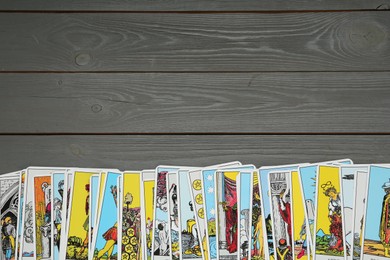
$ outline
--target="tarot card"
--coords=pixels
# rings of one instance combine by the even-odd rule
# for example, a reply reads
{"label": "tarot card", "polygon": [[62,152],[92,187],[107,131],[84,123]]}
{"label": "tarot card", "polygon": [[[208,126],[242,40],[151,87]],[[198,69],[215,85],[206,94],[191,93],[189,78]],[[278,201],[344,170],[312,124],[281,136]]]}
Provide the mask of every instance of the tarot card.
{"label": "tarot card", "polygon": [[189,170],[179,170],[178,177],[178,184],[179,213],[179,217],[180,243],[179,243],[181,250],[180,259],[195,260],[202,259],[202,254],[198,229],[196,222],[195,216],[194,207],[190,191],[191,189],[190,184],[188,180],[189,176]]}
{"label": "tarot card", "polygon": [[[123,172],[122,175],[118,176],[117,181],[117,209],[116,207],[117,213],[116,211],[117,217],[117,244],[117,259],[122,259],[122,244],[123,246],[122,239],[122,216],[121,214],[122,210],[120,209],[122,204],[123,204],[123,194],[122,190],[123,182],[122,180]],[[129,244],[131,245],[126,248],[132,250],[131,246],[133,245]],[[128,254],[124,254],[124,258],[126,258]]]}
{"label": "tarot card", "polygon": [[[56,168],[34,167],[30,167],[26,170],[24,190],[24,194],[23,215],[22,214],[23,222],[23,226],[22,235],[20,256],[22,260],[31,260],[37,258],[35,247],[35,228],[34,205],[34,176],[44,176],[49,175],[56,171],[66,171],[66,168]],[[47,246],[50,251],[50,239],[48,244],[46,243],[42,244],[42,251],[47,251]],[[49,238],[51,235],[51,230],[47,231],[49,233],[47,234]]]}
{"label": "tarot card", "polygon": [[142,259],[142,238],[141,227],[142,223],[141,214],[141,192],[140,190],[141,172],[124,172],[122,178],[121,193],[121,200],[119,216],[120,216],[122,229],[121,240],[119,240],[118,248],[120,255],[120,259]]}
{"label": "tarot card", "polygon": [[291,171],[270,171],[268,178],[268,188],[270,192],[270,197],[269,201],[271,208],[271,220],[272,226],[274,253],[274,259],[279,260],[294,258],[293,253],[292,235],[291,206]]}
{"label": "tarot card", "polygon": [[[198,234],[200,242],[200,248],[204,259],[209,259],[209,251],[208,253],[209,245],[209,241],[207,237],[206,231],[209,226],[205,220],[205,214],[202,183],[202,168],[196,169],[189,172],[188,176],[190,185],[191,186],[190,191],[192,202],[193,208],[195,212],[195,218],[197,227],[199,234]],[[220,165],[214,165],[206,168],[218,168]]]}
{"label": "tarot card", "polygon": [[263,236],[265,228],[263,225],[263,212],[260,185],[258,175],[258,171],[254,171],[252,175],[252,181],[253,185],[252,192],[252,208],[251,213],[252,211],[251,231],[251,241],[250,245],[251,251],[251,255],[250,259],[257,260],[265,260],[265,241]]}
{"label": "tarot card", "polygon": [[320,260],[325,259],[330,260],[345,259],[346,255],[346,250],[344,236],[344,226],[342,191],[340,168],[337,166],[323,165],[319,165],[317,170],[316,189],[316,200],[317,204],[315,218],[315,232],[316,236],[313,253],[313,258]]}
{"label": "tarot card", "polygon": [[90,180],[91,176],[99,174],[99,172],[86,172],[79,170],[75,170],[73,174],[73,180],[72,187],[69,199],[69,216],[67,219],[67,230],[65,238],[67,242],[66,252],[61,252],[61,256],[65,255],[65,259],[88,259],[89,254],[88,250],[90,241],[89,226],[89,220],[90,214],[89,210]]}
{"label": "tarot card", "polygon": [[366,198],[366,192],[368,180],[368,172],[369,166],[366,171],[359,171],[355,174],[355,178],[354,205],[353,209],[354,211],[353,232],[354,232],[353,255],[353,260],[357,260],[361,259],[362,249],[362,245],[363,235],[362,237],[363,229],[363,225],[365,212]]}
{"label": "tarot card", "polygon": [[179,202],[178,194],[177,189],[178,191],[178,181],[177,177],[178,173],[168,173],[167,178],[168,205],[169,221],[168,227],[168,231],[170,235],[170,249],[171,259],[176,260],[180,260],[180,254],[179,235],[180,231],[179,222],[178,202]]}
{"label": "tarot card", "polygon": [[[90,220],[93,221],[93,224],[94,228],[97,224],[98,218],[98,212],[102,211],[100,209],[102,202],[101,203],[104,194],[104,190],[106,178],[107,176],[107,172],[101,172],[99,176],[99,185],[97,199],[97,203],[94,216],[94,219]],[[94,233],[91,234],[94,236]],[[91,249],[92,251],[92,248]]]}
{"label": "tarot card", "polygon": [[[353,236],[354,214],[354,200],[355,202],[354,196],[343,196],[343,210],[344,218],[343,225],[344,223],[346,249],[347,259],[353,260]],[[364,171],[368,172],[368,165],[341,165],[340,168],[342,180],[341,182],[342,186],[343,194],[355,194],[355,177],[358,171]]]}
{"label": "tarot card", "polygon": [[52,232],[51,241],[51,245],[52,259],[57,260],[59,259],[60,242],[60,237],[62,222],[62,217],[64,188],[64,184],[65,172],[54,172],[51,176],[52,191],[50,195],[51,195],[52,210],[51,211],[51,228]]}
{"label": "tarot card", "polygon": [[308,233],[308,228],[304,212],[304,201],[302,200],[303,194],[299,177],[298,171],[291,171],[291,191],[292,229],[292,234],[293,252],[294,260],[299,259],[305,260],[309,259],[309,252]]}
{"label": "tarot card", "polygon": [[67,236],[68,224],[69,212],[70,198],[73,187],[73,184],[74,170],[68,169],[70,170],[65,171],[64,178],[64,193],[65,191],[63,198],[63,207],[61,221],[62,222],[61,227],[60,234],[60,238],[59,243],[60,241],[59,258],[61,259],[65,259],[66,255],[67,245]]}
{"label": "tarot card", "polygon": [[249,259],[251,238],[252,231],[251,233],[252,203],[252,190],[253,192],[252,183],[252,172],[240,172],[238,178],[238,211],[239,219],[238,226],[239,230],[238,239],[238,251],[239,259],[244,260]]}
{"label": "tarot card", "polygon": [[34,182],[34,190],[33,188],[34,200],[32,205],[33,211],[34,225],[33,234],[34,232],[35,259],[39,260],[44,259],[51,259],[51,210],[52,212],[51,191],[52,188],[51,183],[51,174],[47,174],[45,175],[35,176],[33,180]]}
{"label": "tarot card", "polygon": [[303,198],[305,206],[304,211],[305,209],[305,215],[307,224],[309,227],[308,233],[309,231],[308,241],[310,245],[310,248],[314,248],[315,235],[314,228],[315,205],[316,197],[315,199],[316,189],[316,178],[318,165],[328,164],[331,165],[348,165],[353,164],[352,160],[348,159],[340,159],[342,160],[327,161],[314,164],[309,164],[300,166],[298,170],[302,189],[303,193]]}
{"label": "tarot card", "polygon": [[219,245],[218,248],[218,257],[221,259],[238,259],[238,234],[239,230],[238,225],[238,211],[237,204],[238,200],[237,191],[237,177],[241,171],[225,170],[220,170],[216,172],[216,204],[218,209],[217,220],[218,225],[217,228]]}
{"label": "tarot card", "polygon": [[1,228],[1,259],[14,259],[15,255],[15,243],[17,231],[18,220],[19,192],[19,188],[20,178],[16,175],[12,175],[12,177],[4,177],[0,178],[0,196]]}
{"label": "tarot card", "polygon": [[221,169],[230,170],[249,170],[253,168],[252,165],[248,165],[242,166],[240,162],[236,161],[214,166],[207,167],[201,170],[201,183],[202,189],[203,203],[207,226],[207,228],[205,228],[208,248],[205,249],[208,253],[208,259],[217,259],[218,253],[218,244],[217,221],[216,190],[216,183],[215,178],[217,170]]}
{"label": "tarot card", "polygon": [[369,260],[390,259],[390,213],[389,214],[390,206],[390,166],[371,165],[369,169],[366,202],[366,210],[363,228],[364,231],[363,236],[363,252],[362,259],[364,260],[371,259]]}
{"label": "tarot card", "polygon": [[170,237],[168,231],[169,220],[168,205],[168,195],[166,186],[167,184],[167,174],[170,172],[178,172],[179,167],[164,167],[160,166],[156,168],[156,181],[155,179],[156,186],[156,190],[154,196],[155,207],[154,211],[153,224],[153,240],[152,244],[153,246],[152,259],[165,259],[170,258]]}
{"label": "tarot card", "polygon": [[90,236],[89,242],[88,255],[93,254],[91,247],[92,242],[93,238],[93,231],[95,227],[96,219],[96,213],[98,201],[99,191],[99,187],[100,187],[99,183],[101,175],[101,174],[97,175],[92,175],[90,178],[90,185],[89,206],[89,215],[90,213],[89,222],[89,230],[88,232]]}
{"label": "tarot card", "polygon": [[297,164],[293,165],[271,166],[259,167],[259,176],[261,191],[261,196],[263,203],[263,217],[262,219],[263,223],[263,227],[267,227],[264,230],[264,237],[268,240],[264,245],[265,254],[266,260],[270,260],[270,256],[274,256],[274,249],[272,231],[271,215],[270,194],[269,186],[268,181],[268,174],[272,171],[284,171],[288,172],[297,170],[299,166],[307,165],[305,164]]}
{"label": "tarot card", "polygon": [[89,256],[89,259],[118,259],[117,243],[118,231],[118,217],[119,219],[117,208],[118,201],[117,192],[118,187],[117,186],[118,177],[122,175],[121,173],[117,172],[107,172],[103,189],[103,193],[98,213],[97,214],[98,219],[96,223],[96,227],[94,231],[92,247],[94,254]]}
{"label": "tarot card", "polygon": [[170,250],[170,235],[168,232],[169,219],[168,204],[167,179],[167,173],[177,173],[181,167],[182,168],[185,169],[185,167],[171,166],[158,166],[156,169],[156,174],[155,178],[156,188],[154,200],[155,204],[153,221],[153,240],[152,244],[153,246],[152,259],[166,259],[171,257]]}
{"label": "tarot card", "polygon": [[154,201],[155,177],[155,170],[145,170],[141,172],[141,219],[142,217],[141,223],[142,239],[141,243],[142,247],[142,255],[144,260],[151,260],[152,255],[153,223]]}
{"label": "tarot card", "polygon": [[24,194],[25,178],[26,172],[27,171],[23,170],[20,172],[19,179],[19,195],[18,200],[19,198],[18,213],[18,222],[16,230],[17,230],[17,238],[15,242],[15,259],[19,259],[20,253],[20,247],[22,236],[22,228],[23,224],[22,219],[23,208],[24,200]]}
{"label": "tarot card", "polygon": [[201,169],[195,170],[189,172],[188,176],[190,185],[191,186],[190,191],[192,201],[193,209],[194,209],[196,222],[200,244],[200,248],[204,259],[208,259],[208,241],[206,235],[207,224],[204,219],[204,207],[202,189],[202,180]]}

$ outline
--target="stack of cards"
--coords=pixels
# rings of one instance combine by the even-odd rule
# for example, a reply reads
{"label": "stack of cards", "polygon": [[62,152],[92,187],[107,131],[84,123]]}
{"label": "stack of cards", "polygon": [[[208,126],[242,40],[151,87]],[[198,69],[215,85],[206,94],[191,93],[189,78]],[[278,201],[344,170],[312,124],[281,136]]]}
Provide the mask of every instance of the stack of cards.
{"label": "stack of cards", "polygon": [[290,165],[256,167],[252,165],[243,165],[238,161],[203,167],[173,166],[159,166],[153,170],[133,171],[120,171],[116,169],[31,167],[21,171],[0,175],[1,237],[1,259],[45,260],[93,260],[97,259],[172,260],[184,259],[193,260],[207,259],[264,260],[321,259],[333,260],[390,259],[390,165],[383,164],[371,165],[354,164],[348,159],[309,164],[305,163]]}

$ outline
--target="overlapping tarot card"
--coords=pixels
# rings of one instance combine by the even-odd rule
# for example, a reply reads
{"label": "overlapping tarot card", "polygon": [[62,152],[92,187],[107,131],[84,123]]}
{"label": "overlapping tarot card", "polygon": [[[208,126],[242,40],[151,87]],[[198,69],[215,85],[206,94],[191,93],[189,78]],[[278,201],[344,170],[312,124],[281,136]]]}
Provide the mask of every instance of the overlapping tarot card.
{"label": "overlapping tarot card", "polygon": [[316,259],[325,260],[390,259],[390,166],[386,164],[355,164],[349,159],[315,163],[304,163],[257,168],[253,165],[244,165],[236,161],[204,167],[174,166],[159,166],[155,169],[136,171],[121,171],[114,169],[51,167],[29,167],[24,170],[0,175],[1,245],[1,259],[47,260],[144,259],[197,260],[201,259],[280,260]]}

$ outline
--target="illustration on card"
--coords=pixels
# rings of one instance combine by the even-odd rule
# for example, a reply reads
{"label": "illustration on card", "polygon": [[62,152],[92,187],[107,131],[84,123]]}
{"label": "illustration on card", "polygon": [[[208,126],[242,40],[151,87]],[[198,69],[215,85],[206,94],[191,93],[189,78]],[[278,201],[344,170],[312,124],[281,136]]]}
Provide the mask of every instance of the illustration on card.
{"label": "illustration on card", "polygon": [[133,174],[124,174],[123,179],[123,186],[122,213],[122,238],[121,259],[127,260],[128,259],[141,260],[141,219],[140,196],[140,187],[134,183],[140,183],[140,174]]}
{"label": "illustration on card", "polygon": [[60,242],[60,238],[62,222],[62,207],[63,203],[64,181],[64,174],[55,173],[53,176],[52,190],[53,194],[53,212],[52,214],[53,218],[52,223],[53,221],[53,230],[52,228],[53,237],[52,242],[53,240],[53,250],[52,254],[54,260],[57,260],[59,256]]}
{"label": "illustration on card", "polygon": [[153,254],[157,256],[169,256],[169,250],[170,250],[169,246],[168,223],[167,215],[168,213],[168,201],[167,194],[166,181],[168,171],[162,171],[158,172],[157,179],[156,198],[155,203],[156,201],[155,210],[155,218],[154,237]]}
{"label": "illustration on card", "polygon": [[301,259],[303,260],[308,259],[308,244],[307,240],[308,236],[308,230],[307,223],[305,218],[304,209],[304,204],[302,198],[303,194],[301,189],[299,176],[297,171],[293,171],[291,174],[292,203],[293,228],[293,232],[294,254],[294,259]]}
{"label": "illustration on card", "polygon": [[36,258],[37,260],[51,258],[51,211],[52,207],[51,198],[51,177],[49,176],[34,177],[34,197],[35,213],[34,211],[35,219],[35,228]]}
{"label": "illustration on card", "polygon": [[89,213],[90,179],[92,173],[80,172],[75,172],[73,178],[73,183],[71,188],[70,197],[68,228],[66,254],[66,259],[72,259],[83,260],[88,259],[88,246],[90,241],[89,228]]}
{"label": "illustration on card", "polygon": [[365,210],[366,199],[367,179],[368,173],[361,171],[357,171],[355,178],[354,209],[354,222],[353,233],[354,231],[353,238],[353,258],[356,260],[360,259],[362,246],[362,239],[363,226]]}
{"label": "illustration on card", "polygon": [[363,253],[366,255],[374,255],[376,256],[390,258],[390,168],[375,166],[370,166],[369,182],[367,196],[367,200],[366,219],[364,223],[364,244]]}
{"label": "illustration on card", "polygon": [[196,223],[195,217],[194,206],[192,203],[191,195],[189,191],[191,188],[187,179],[184,175],[189,173],[187,171],[181,175],[179,171],[179,184],[180,210],[180,224],[181,228],[180,237],[181,235],[182,257],[183,259],[187,259],[202,258],[202,254],[199,239],[199,234]]}
{"label": "illustration on card", "polygon": [[319,178],[318,201],[316,235],[316,254],[336,256],[344,256],[344,248],[342,220],[342,206],[340,196],[340,185],[336,177],[331,180],[329,178],[323,177],[326,174],[321,174]]}
{"label": "illustration on card", "polygon": [[[343,215],[345,219],[350,221],[343,221],[344,227],[344,231],[345,235],[344,236],[346,247],[346,255],[350,257],[353,244],[353,234],[352,230],[353,226],[352,227],[353,221],[352,222],[353,217],[353,212],[354,196],[343,196]],[[355,176],[355,172],[347,168],[341,168],[342,185],[342,189],[344,194],[354,194]]]}
{"label": "illustration on card", "polygon": [[19,191],[19,178],[14,178],[12,179],[4,179],[0,180],[0,194],[1,216],[1,231],[2,259],[9,260],[13,260],[15,256],[15,247],[16,231],[18,220],[17,215],[18,217]]}
{"label": "illustration on card", "polygon": [[119,176],[114,176],[109,173],[106,180],[106,186],[105,186],[100,216],[100,220],[98,224],[98,230],[96,240],[96,244],[94,252],[94,259],[117,259],[117,247],[116,249],[118,232],[117,229],[117,201],[117,177]]}
{"label": "illustration on card", "polygon": [[[153,222],[154,200],[154,196],[155,182],[154,178],[152,179],[142,181],[143,188],[142,201],[141,200],[142,206],[141,213],[143,212],[142,224],[144,228],[146,236],[142,236],[143,240],[142,241],[145,245],[145,249],[144,253],[146,260],[150,260],[152,255]],[[147,175],[143,172],[143,176]]]}
{"label": "illustration on card", "polygon": [[252,225],[251,229],[252,233],[251,238],[252,242],[251,255],[251,259],[256,260],[261,260],[265,259],[264,241],[263,234],[263,222],[262,218],[263,218],[262,212],[261,201],[258,177],[257,173],[253,173],[253,180],[252,203]]}
{"label": "illustration on card", "polygon": [[190,172],[191,191],[194,213],[195,211],[195,217],[197,221],[198,229],[199,233],[198,234],[199,240],[201,244],[201,249],[206,260],[208,259],[208,254],[209,254],[208,250],[209,246],[208,241],[206,234],[207,225],[205,221],[204,222],[205,216],[205,210],[203,200],[201,174],[201,170]]}
{"label": "illustration on card", "polygon": [[215,170],[203,170],[203,191],[205,204],[204,207],[206,213],[207,225],[207,231],[206,231],[208,238],[209,242],[209,246],[208,250],[211,259],[217,259],[217,241],[216,237],[217,233],[216,228],[216,218],[215,195]]}
{"label": "illustration on card", "polygon": [[251,209],[252,205],[252,197],[251,199],[252,193],[251,189],[252,187],[252,174],[247,172],[240,173],[239,184],[239,223],[238,221],[239,230],[238,230],[240,253],[239,257],[243,260],[249,259],[250,242],[251,232],[250,222],[250,218],[252,218],[252,213]]}
{"label": "illustration on card", "polygon": [[22,216],[23,212],[24,196],[24,192],[25,180],[26,175],[24,171],[22,173],[21,171],[20,181],[19,196],[18,201],[19,199],[18,217],[17,230],[18,234],[17,235],[16,246],[15,259],[18,259],[20,255],[21,249],[22,230],[23,224],[23,220]]}
{"label": "illustration on card", "polygon": [[237,259],[238,236],[238,232],[237,191],[237,176],[239,172],[222,172],[217,174],[218,178],[218,183],[217,181],[218,189],[218,218],[219,246],[219,250],[220,256],[223,256],[223,259]]}
{"label": "illustration on card", "polygon": [[270,172],[269,175],[269,183],[271,199],[271,207],[272,221],[273,225],[272,228],[274,239],[274,252],[276,253],[274,257],[275,259],[284,260],[292,258],[292,233],[291,210],[291,197],[290,176],[290,172]]}
{"label": "illustration on card", "polygon": [[169,221],[171,236],[171,243],[172,259],[177,260],[180,258],[179,235],[180,231],[179,224],[178,202],[177,183],[177,173],[168,174],[168,183],[167,181],[168,197],[169,213],[170,223]]}

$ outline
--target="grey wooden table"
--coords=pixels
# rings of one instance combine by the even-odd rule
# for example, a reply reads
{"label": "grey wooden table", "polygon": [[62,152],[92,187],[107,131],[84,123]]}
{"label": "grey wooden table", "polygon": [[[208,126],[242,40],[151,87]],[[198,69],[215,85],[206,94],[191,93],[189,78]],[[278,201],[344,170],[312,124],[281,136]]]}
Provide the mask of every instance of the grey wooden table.
{"label": "grey wooden table", "polygon": [[0,8],[0,173],[14,171],[31,165],[61,166],[110,167],[132,170],[155,167],[159,164],[205,165],[234,160],[261,165],[319,161],[349,157],[357,163],[390,162],[390,0],[178,0],[133,0],[1,0]]}

